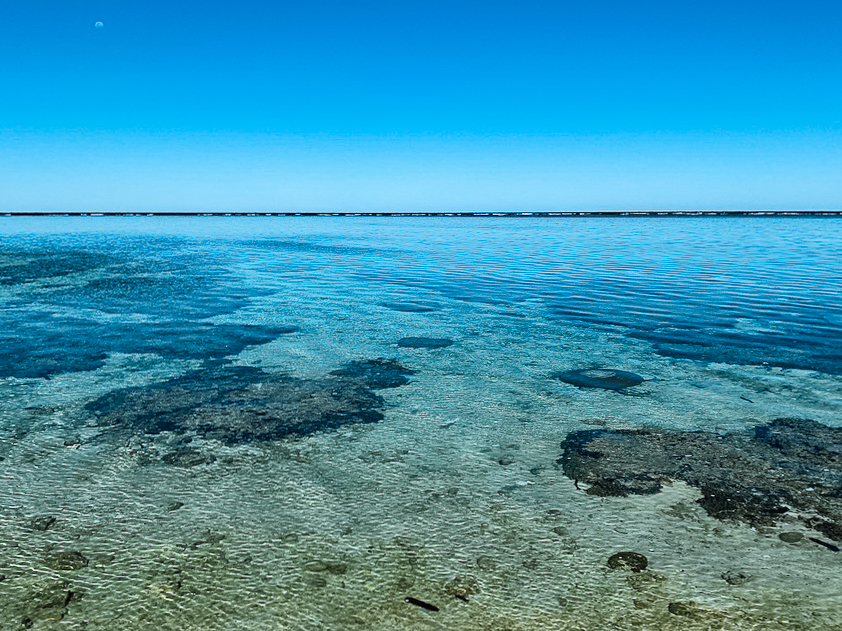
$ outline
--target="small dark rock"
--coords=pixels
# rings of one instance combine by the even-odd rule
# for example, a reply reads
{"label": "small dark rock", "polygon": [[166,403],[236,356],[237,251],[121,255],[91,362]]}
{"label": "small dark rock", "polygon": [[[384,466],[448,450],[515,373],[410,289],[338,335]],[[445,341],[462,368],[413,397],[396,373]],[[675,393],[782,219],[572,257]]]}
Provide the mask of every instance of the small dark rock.
{"label": "small dark rock", "polygon": [[639,591],[643,591],[655,586],[667,580],[666,576],[646,570],[640,572],[634,573],[626,576],[626,583],[632,588]]}
{"label": "small dark rock", "polygon": [[191,544],[191,549],[196,549],[200,545],[209,544],[213,545],[219,543],[225,539],[225,535],[218,533],[214,533],[208,530],[204,538]]}
{"label": "small dark rock", "polygon": [[537,558],[530,558],[522,561],[522,566],[530,570],[536,570],[540,567],[541,563]]}
{"label": "small dark rock", "polygon": [[648,565],[648,559],[643,555],[639,553],[628,551],[614,553],[607,561],[607,566],[612,569],[627,569],[633,572],[640,572],[646,569]]}
{"label": "small dark rock", "polygon": [[793,531],[789,532],[783,532],[778,535],[779,539],[785,542],[791,544],[800,542],[803,538],[803,534],[800,532]]}
{"label": "small dark rock", "polygon": [[686,617],[694,618],[700,614],[702,610],[693,602],[673,602],[668,604],[668,611],[675,615]]}
{"label": "small dark rock", "polygon": [[479,583],[475,576],[468,575],[455,577],[445,585],[445,592],[450,595],[466,602],[470,596],[476,594],[479,589]]}
{"label": "small dark rock", "polygon": [[164,463],[184,468],[188,468],[204,464],[210,464],[216,460],[215,456],[211,454],[206,454],[194,449],[183,449],[165,454],[161,459]]}
{"label": "small dark rock", "polygon": [[476,562],[477,567],[487,570],[491,570],[495,568],[497,564],[494,558],[490,556],[485,555],[479,557]]}
{"label": "small dark rock", "polygon": [[398,589],[403,590],[409,589],[413,586],[415,582],[415,578],[411,576],[402,575],[397,581],[397,585]]}
{"label": "small dark rock", "polygon": [[814,526],[814,529],[824,534],[829,538],[835,541],[842,541],[842,526],[836,523],[830,522],[822,522]]}
{"label": "small dark rock", "polygon": [[726,581],[730,585],[736,586],[741,585],[751,580],[751,575],[743,572],[733,571],[727,571],[721,574],[721,578]]}
{"label": "small dark rock", "polygon": [[569,371],[557,374],[552,376],[566,383],[580,387],[605,389],[621,392],[626,388],[638,385],[644,381],[643,377],[634,373],[614,369],[592,368]]}
{"label": "small dark rock", "polygon": [[448,347],[454,344],[453,340],[445,338],[408,337],[404,338],[401,338],[397,343],[399,347],[410,348],[435,349]]}
{"label": "small dark rock", "polygon": [[33,530],[44,531],[48,530],[57,520],[54,516],[48,516],[38,516],[31,519],[30,526]]}
{"label": "small dark rock", "polygon": [[55,570],[77,570],[87,566],[89,562],[82,554],[77,551],[61,551],[49,555],[46,560],[46,564],[51,568]]}
{"label": "small dark rock", "polygon": [[348,568],[347,563],[316,560],[317,561],[312,561],[305,564],[304,569],[309,572],[326,572],[337,575],[342,575],[348,572]]}
{"label": "small dark rock", "polygon": [[409,383],[408,375],[416,374],[414,370],[405,368],[393,359],[381,359],[354,361],[350,362],[345,368],[333,371],[329,374],[337,376],[360,380],[370,389],[384,389],[398,387]]}

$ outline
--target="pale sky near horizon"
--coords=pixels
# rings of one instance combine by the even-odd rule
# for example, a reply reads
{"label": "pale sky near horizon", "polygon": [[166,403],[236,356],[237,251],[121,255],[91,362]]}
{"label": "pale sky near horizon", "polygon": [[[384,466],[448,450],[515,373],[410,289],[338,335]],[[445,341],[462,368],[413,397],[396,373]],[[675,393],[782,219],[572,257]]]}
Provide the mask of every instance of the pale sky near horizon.
{"label": "pale sky near horizon", "polygon": [[32,0],[0,4],[0,212],[19,211],[539,211],[585,209],[842,209],[842,5],[829,2],[535,2],[344,2],[321,0],[298,4],[266,1],[165,3],[158,0]]}

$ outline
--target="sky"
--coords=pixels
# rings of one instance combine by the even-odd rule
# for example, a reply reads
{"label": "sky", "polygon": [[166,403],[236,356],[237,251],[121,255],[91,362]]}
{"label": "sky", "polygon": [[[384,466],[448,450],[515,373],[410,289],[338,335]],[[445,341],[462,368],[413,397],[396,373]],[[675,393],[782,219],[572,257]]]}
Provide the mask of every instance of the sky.
{"label": "sky", "polygon": [[32,211],[149,212],[531,211],[621,209],[842,209],[842,4],[837,1],[586,1],[309,1],[0,0],[0,212]]}

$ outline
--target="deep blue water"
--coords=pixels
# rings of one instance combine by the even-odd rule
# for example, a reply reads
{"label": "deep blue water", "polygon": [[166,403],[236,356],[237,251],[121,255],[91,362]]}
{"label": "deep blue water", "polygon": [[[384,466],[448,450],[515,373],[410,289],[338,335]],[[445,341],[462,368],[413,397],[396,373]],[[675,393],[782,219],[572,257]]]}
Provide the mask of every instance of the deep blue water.
{"label": "deep blue water", "polygon": [[[236,311],[272,288],[273,278],[307,284],[355,285],[434,293],[451,300],[495,306],[517,317],[527,303],[547,317],[594,327],[621,327],[630,336],[650,341],[657,353],[677,358],[804,369],[842,375],[842,220],[783,218],[533,218],[529,219],[461,218],[5,218],[0,219],[3,252],[31,262],[0,268],[0,288],[18,289],[37,279],[44,287],[33,293],[14,291],[5,295],[0,319],[2,342],[8,351],[0,362],[0,375],[36,376],[100,366],[108,352],[153,352],[172,357],[217,357],[292,331],[288,324],[208,326],[206,318]],[[94,274],[83,283],[61,281],[79,272]]]}

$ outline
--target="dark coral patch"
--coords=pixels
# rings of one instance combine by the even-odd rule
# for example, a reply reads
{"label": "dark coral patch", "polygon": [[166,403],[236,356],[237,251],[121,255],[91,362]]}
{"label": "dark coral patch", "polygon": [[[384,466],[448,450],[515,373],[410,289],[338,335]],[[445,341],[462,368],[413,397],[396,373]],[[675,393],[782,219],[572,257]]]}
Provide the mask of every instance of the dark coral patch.
{"label": "dark coral patch", "polygon": [[55,283],[61,283],[63,278],[72,274],[92,270],[107,264],[111,261],[107,256],[100,254],[74,250],[67,250],[56,252],[37,250],[30,251],[20,250],[5,250],[0,253],[0,285],[18,285],[40,280],[53,279]]}
{"label": "dark coral patch", "polygon": [[639,553],[630,551],[626,551],[616,553],[607,559],[607,566],[612,569],[626,569],[636,573],[641,572],[646,569],[648,565],[648,561],[647,557]]}
{"label": "dark coral patch", "polygon": [[815,465],[827,466],[829,464],[838,469],[842,469],[842,429],[828,427],[811,420],[795,418],[780,418],[755,428],[755,438],[779,450],[785,457],[809,462]]}
{"label": "dark coral patch", "polygon": [[564,372],[552,376],[566,383],[580,387],[591,388],[598,388],[619,391],[638,385],[644,381],[643,377],[634,373],[613,369],[591,368]]}
{"label": "dark coral patch", "polygon": [[[372,389],[396,387],[408,381],[404,375],[414,373],[391,360],[358,361],[321,379],[303,379],[281,374],[273,374],[253,367],[221,365],[191,372],[163,383],[111,392],[85,406],[104,425],[120,426],[151,433],[166,431],[191,432],[231,444],[244,442],[273,440],[292,435],[303,436],[353,423],[371,423],[381,420],[383,400]],[[191,467],[202,454],[187,451],[166,456],[175,464]]]}
{"label": "dark coral patch", "polygon": [[372,360],[352,361],[346,367],[330,372],[331,375],[359,381],[368,387],[374,389],[394,388],[409,383],[408,375],[415,374],[415,371],[404,367],[394,360],[376,359]]}
{"label": "dark coral patch", "polygon": [[398,339],[397,346],[405,348],[414,348],[433,349],[444,348],[453,345],[453,340],[445,338],[408,337]]}
{"label": "dark coral patch", "polygon": [[750,435],[742,433],[723,435],[708,432],[631,430],[589,430],[570,433],[562,444],[563,454],[557,462],[569,478],[589,484],[587,493],[600,496],[621,496],[657,493],[669,479],[681,480],[700,489],[703,496],[697,501],[710,515],[719,519],[743,521],[753,525],[770,525],[792,509],[824,516],[806,524],[833,538],[842,535],[842,496],[839,492],[839,480],[842,475],[842,462],[839,457],[839,445],[842,441],[842,428],[831,428],[808,419],[778,419],[756,427]]}
{"label": "dark coral patch", "polygon": [[[296,331],[296,327],[207,323],[206,318],[234,312],[250,303],[236,278],[205,261],[193,268],[171,262],[62,249],[48,250],[0,249],[0,285],[21,286],[14,296],[0,311],[0,377],[46,378],[59,373],[94,370],[103,366],[110,353],[154,353],[168,359],[199,359],[227,357],[241,352],[245,347],[269,342],[281,335]],[[249,288],[249,295],[259,294],[257,290]]]}
{"label": "dark coral patch", "polygon": [[818,324],[821,330],[810,324],[801,327],[793,326],[780,333],[753,332],[749,333],[733,329],[729,324],[723,323],[718,326],[696,327],[645,328],[635,331],[639,323],[625,322],[621,325],[632,327],[629,336],[651,342],[657,355],[703,362],[716,362],[743,365],[769,365],[778,367],[820,371],[832,374],[842,374],[842,356],[838,334],[826,335],[826,324]]}
{"label": "dark coral patch", "polygon": [[19,378],[47,378],[60,372],[94,370],[103,366],[110,353],[153,353],[169,359],[197,359],[218,358],[237,354],[248,346],[270,342],[279,336],[299,331],[295,326],[270,326],[184,322],[128,324],[118,323],[106,325],[67,318],[31,319],[23,335],[12,330],[0,333],[0,340],[5,352],[0,357],[0,377],[11,376]]}

